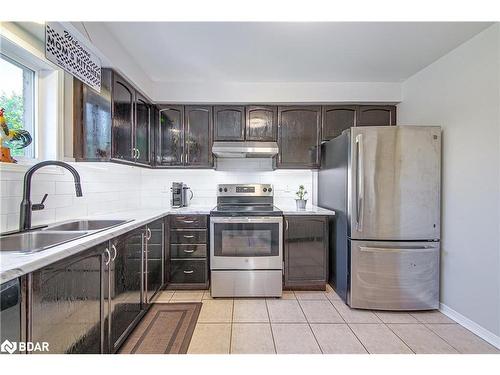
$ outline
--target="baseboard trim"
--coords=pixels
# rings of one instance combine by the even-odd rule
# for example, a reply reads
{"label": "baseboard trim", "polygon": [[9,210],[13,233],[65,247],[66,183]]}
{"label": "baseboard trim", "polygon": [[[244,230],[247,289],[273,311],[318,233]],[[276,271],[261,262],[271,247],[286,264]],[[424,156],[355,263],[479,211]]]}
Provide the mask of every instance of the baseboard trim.
{"label": "baseboard trim", "polygon": [[443,314],[447,316],[486,341],[500,350],[500,336],[498,336],[471,320],[442,303],[440,303],[440,310]]}

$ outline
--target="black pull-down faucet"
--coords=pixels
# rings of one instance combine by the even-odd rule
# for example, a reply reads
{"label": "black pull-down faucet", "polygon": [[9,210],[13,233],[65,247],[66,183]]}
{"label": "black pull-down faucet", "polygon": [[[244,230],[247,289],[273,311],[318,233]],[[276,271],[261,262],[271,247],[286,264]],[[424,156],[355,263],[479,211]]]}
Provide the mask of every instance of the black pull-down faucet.
{"label": "black pull-down faucet", "polygon": [[19,231],[26,231],[31,229],[31,222],[32,204],[30,199],[31,191],[31,182],[33,174],[39,169],[49,165],[53,165],[65,168],[72,173],[74,179],[76,196],[81,198],[82,194],[80,179],[80,176],[75,168],[65,162],[59,161],[44,161],[39,163],[38,163],[27,170],[24,177],[23,194],[23,199],[20,206],[20,218]]}

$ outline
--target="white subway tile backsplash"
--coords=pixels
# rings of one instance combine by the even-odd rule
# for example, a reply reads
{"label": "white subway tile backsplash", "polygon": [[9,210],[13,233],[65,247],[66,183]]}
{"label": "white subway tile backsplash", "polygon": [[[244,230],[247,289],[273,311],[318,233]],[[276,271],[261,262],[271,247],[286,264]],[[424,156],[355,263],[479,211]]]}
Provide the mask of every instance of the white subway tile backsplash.
{"label": "white subway tile backsplash", "polygon": [[[191,205],[198,206],[216,206],[216,185],[222,183],[269,183],[274,185],[276,204],[293,204],[298,186],[302,183],[311,194],[314,185],[314,176],[311,170],[292,170],[258,171],[249,169],[221,171],[200,169],[186,170],[155,170],[111,163],[72,163],[78,171],[81,177],[83,197],[76,198],[72,174],[61,168],[40,169],[34,176],[32,188],[32,203],[39,203],[44,193],[48,193],[44,211],[33,212],[33,226],[82,217],[87,215],[118,212],[124,210],[153,207],[170,207],[171,182],[184,182],[191,187],[194,195]],[[0,171],[0,232],[17,229],[19,217],[19,205],[21,201],[24,171]]]}

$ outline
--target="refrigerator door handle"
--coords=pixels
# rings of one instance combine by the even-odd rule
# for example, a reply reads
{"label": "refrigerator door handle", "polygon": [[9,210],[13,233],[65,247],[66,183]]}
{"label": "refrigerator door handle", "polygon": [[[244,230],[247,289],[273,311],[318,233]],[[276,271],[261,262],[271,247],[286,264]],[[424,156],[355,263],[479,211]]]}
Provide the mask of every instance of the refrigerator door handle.
{"label": "refrigerator door handle", "polygon": [[364,163],[363,140],[363,134],[358,134],[355,139],[356,145],[357,154],[356,161],[356,191],[357,195],[356,206],[356,227],[357,231],[361,232],[363,227],[363,217],[364,195]]}
{"label": "refrigerator door handle", "polygon": [[394,253],[413,252],[417,251],[422,253],[423,252],[432,252],[440,249],[438,247],[430,246],[416,246],[406,247],[388,246],[380,247],[360,246],[359,249],[363,252],[384,253],[388,253],[392,252]]}

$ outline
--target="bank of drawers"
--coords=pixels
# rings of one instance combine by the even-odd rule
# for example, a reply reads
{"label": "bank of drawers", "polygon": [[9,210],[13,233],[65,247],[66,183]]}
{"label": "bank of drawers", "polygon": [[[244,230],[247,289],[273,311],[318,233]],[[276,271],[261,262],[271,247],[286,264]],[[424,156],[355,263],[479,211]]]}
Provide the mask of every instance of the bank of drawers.
{"label": "bank of drawers", "polygon": [[170,272],[170,287],[186,289],[190,287],[197,288],[208,286],[208,217],[204,215],[171,215],[169,218],[169,246],[170,262],[169,266]]}

